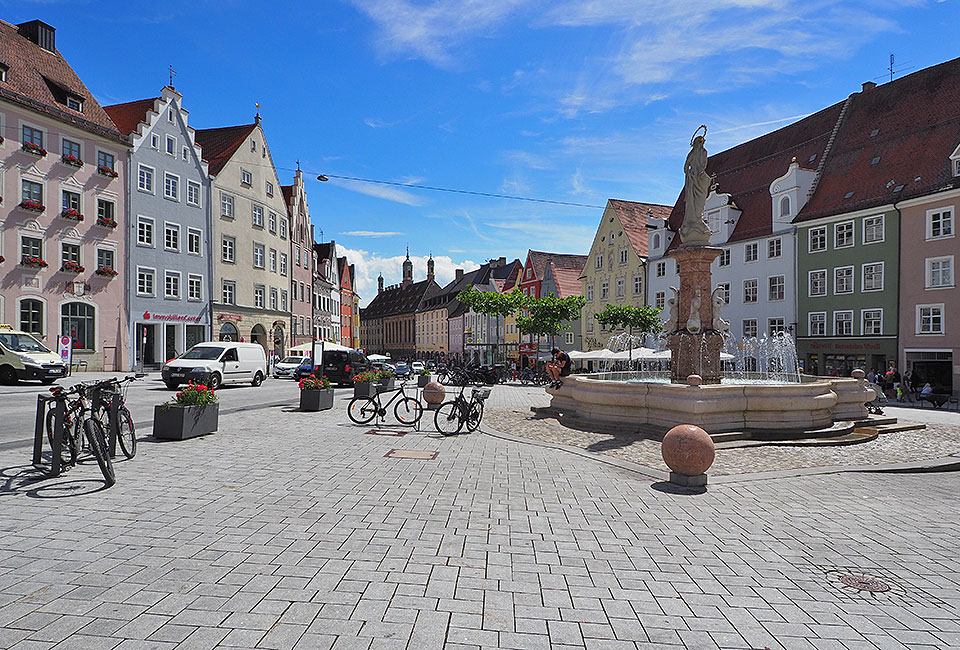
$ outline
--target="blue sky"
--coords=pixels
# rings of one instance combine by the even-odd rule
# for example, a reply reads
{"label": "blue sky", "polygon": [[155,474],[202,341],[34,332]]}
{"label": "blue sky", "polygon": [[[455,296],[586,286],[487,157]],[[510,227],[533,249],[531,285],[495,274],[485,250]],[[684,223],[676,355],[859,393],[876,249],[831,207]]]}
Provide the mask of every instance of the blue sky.
{"label": "blue sky", "polygon": [[[57,46],[104,105],[158,95],[171,64],[193,126],[203,128],[251,122],[259,101],[269,144],[282,184],[290,183],[297,160],[308,175],[308,197],[313,221],[326,240],[335,239],[358,266],[364,304],[374,296],[379,271],[388,284],[399,281],[404,248],[409,243],[417,280],[425,273],[424,259],[432,252],[442,284],[454,271],[501,255],[523,258],[527,248],[573,253],[586,253],[607,197],[672,204],[682,185],[682,164],[691,134],[701,122],[709,126],[707,150],[717,152],[793,121],[858,91],[863,80],[883,81],[891,52],[903,74],[956,57],[957,0],[875,0],[859,2],[764,0],[665,1],[661,0],[368,0],[259,3],[224,0],[156,3],[0,0],[0,17],[13,23],[39,18],[57,27]],[[573,202],[596,208],[501,200],[336,179],[317,183],[317,173]]]}

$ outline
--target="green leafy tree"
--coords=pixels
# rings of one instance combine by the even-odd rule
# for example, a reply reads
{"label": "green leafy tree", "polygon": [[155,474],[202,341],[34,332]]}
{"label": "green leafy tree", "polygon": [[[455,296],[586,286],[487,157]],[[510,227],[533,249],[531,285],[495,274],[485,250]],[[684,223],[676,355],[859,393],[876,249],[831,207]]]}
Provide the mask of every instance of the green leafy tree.
{"label": "green leafy tree", "polygon": [[541,336],[550,336],[555,346],[555,337],[563,330],[566,323],[579,319],[586,299],[582,296],[570,296],[561,299],[553,294],[548,294],[538,298],[527,298],[522,302],[527,314],[516,317],[518,326],[523,333]]}
{"label": "green leafy tree", "polygon": [[[662,325],[659,315],[662,310],[648,305],[636,306],[607,304],[601,312],[594,314],[597,321],[611,329],[623,327],[628,329],[628,335],[632,336],[634,332],[638,334],[655,333],[662,331]],[[628,354],[629,360],[632,364],[632,345]]]}

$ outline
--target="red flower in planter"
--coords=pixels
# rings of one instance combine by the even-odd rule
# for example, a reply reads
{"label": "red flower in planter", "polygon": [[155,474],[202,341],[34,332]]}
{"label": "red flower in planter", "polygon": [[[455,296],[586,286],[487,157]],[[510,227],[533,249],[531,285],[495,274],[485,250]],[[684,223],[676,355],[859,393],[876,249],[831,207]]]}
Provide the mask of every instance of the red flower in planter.
{"label": "red flower in planter", "polygon": [[23,209],[32,211],[41,212],[45,210],[45,206],[41,202],[31,199],[27,199],[22,201],[18,206]]}
{"label": "red flower in planter", "polygon": [[21,149],[25,152],[37,155],[43,157],[47,155],[47,152],[44,148],[37,144],[32,142],[24,142]]}
{"label": "red flower in planter", "polygon": [[64,261],[61,267],[61,271],[66,272],[81,273],[85,270],[83,266],[73,261]]}
{"label": "red flower in planter", "polygon": [[73,208],[67,208],[60,213],[60,217],[67,219],[76,221],[81,222],[84,220],[84,216],[77,210]]}
{"label": "red flower in planter", "polygon": [[112,178],[117,178],[119,174],[115,170],[108,166],[104,165],[98,165],[97,172],[102,175]]}
{"label": "red flower in planter", "polygon": [[23,256],[21,259],[21,264],[22,266],[38,268],[44,268],[48,267],[48,263],[43,260],[42,258],[34,256]]}
{"label": "red flower in planter", "polygon": [[117,228],[118,224],[116,220],[112,218],[108,217],[98,217],[96,223],[99,226],[113,228]]}
{"label": "red flower in planter", "polygon": [[66,164],[77,167],[82,167],[83,163],[79,157],[68,154],[62,154],[61,161]]}
{"label": "red flower in planter", "polygon": [[100,267],[96,269],[95,274],[100,276],[113,278],[119,275],[117,271],[110,267]]}

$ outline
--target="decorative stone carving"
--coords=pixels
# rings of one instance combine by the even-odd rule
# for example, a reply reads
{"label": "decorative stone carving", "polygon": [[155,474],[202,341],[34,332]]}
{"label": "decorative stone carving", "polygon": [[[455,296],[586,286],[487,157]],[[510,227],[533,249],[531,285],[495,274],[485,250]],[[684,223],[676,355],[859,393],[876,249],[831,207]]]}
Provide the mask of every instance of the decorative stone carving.
{"label": "decorative stone carving", "polygon": [[718,286],[713,292],[712,296],[713,308],[713,318],[712,329],[721,333],[729,331],[729,322],[722,318],[722,310],[725,304],[723,287]]}
{"label": "decorative stone carving", "polygon": [[701,307],[701,292],[699,288],[694,291],[694,295],[690,302],[690,312],[686,324],[686,329],[690,332],[695,334],[700,332],[701,328],[700,305]]}
{"label": "decorative stone carving", "polygon": [[680,327],[679,318],[679,297],[677,288],[671,286],[670,289],[674,295],[667,300],[668,311],[667,332],[670,333],[676,332]]}

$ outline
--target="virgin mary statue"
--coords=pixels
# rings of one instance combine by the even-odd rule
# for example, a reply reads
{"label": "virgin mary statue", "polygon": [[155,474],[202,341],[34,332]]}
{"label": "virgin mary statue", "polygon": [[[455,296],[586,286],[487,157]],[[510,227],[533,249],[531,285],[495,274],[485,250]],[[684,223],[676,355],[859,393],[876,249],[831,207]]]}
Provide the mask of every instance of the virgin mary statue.
{"label": "virgin mary statue", "polygon": [[[691,141],[691,149],[685,161],[685,215],[680,230],[681,241],[684,246],[699,245],[708,245],[711,234],[709,227],[702,215],[705,202],[711,186],[713,178],[706,173],[707,153],[704,147],[706,128],[703,124],[695,133]],[[699,134],[702,128],[703,134]]]}

